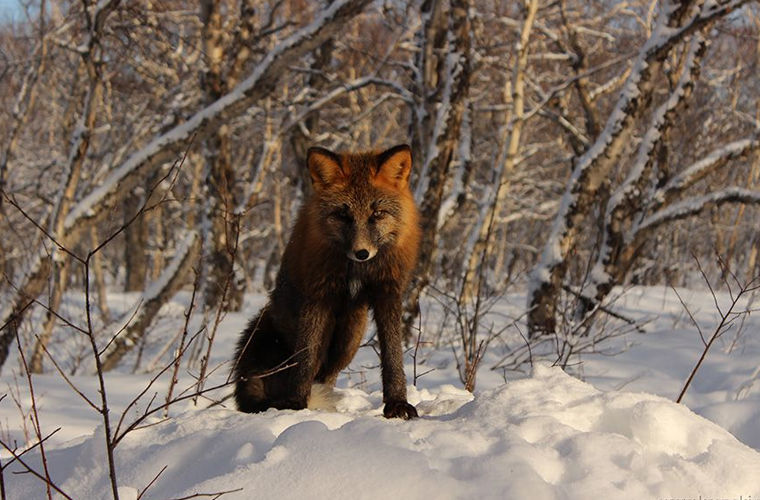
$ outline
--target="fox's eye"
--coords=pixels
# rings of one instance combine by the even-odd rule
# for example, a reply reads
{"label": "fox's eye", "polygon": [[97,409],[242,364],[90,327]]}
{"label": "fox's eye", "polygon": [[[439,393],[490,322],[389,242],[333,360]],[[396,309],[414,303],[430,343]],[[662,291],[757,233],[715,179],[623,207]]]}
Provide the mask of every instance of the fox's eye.
{"label": "fox's eye", "polygon": [[330,213],[330,217],[331,217],[342,222],[350,222],[353,220],[349,212],[345,206],[343,208],[335,210]]}
{"label": "fox's eye", "polygon": [[387,212],[383,210],[376,210],[371,214],[370,219],[373,220],[378,220],[384,218],[387,214]]}

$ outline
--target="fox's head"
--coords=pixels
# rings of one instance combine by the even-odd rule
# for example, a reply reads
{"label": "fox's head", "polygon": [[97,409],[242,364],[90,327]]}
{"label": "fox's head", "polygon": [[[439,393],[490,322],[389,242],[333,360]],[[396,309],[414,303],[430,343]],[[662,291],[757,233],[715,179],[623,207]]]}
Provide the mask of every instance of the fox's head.
{"label": "fox's head", "polygon": [[416,223],[416,212],[409,186],[409,180],[412,163],[411,150],[408,145],[399,145],[382,152],[337,154],[325,149],[316,147],[309,149],[307,161],[315,192],[312,205],[312,217],[319,219],[319,229],[323,238],[353,261],[361,262],[370,260],[386,247],[398,242]]}

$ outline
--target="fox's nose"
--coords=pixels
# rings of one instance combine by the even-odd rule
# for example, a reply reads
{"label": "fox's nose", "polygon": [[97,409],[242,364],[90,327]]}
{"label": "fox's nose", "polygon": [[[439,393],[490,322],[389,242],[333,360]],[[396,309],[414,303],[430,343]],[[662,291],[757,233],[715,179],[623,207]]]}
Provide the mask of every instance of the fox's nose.
{"label": "fox's nose", "polygon": [[357,260],[362,261],[367,260],[369,257],[369,251],[365,249],[360,249],[362,250],[355,251],[354,254]]}

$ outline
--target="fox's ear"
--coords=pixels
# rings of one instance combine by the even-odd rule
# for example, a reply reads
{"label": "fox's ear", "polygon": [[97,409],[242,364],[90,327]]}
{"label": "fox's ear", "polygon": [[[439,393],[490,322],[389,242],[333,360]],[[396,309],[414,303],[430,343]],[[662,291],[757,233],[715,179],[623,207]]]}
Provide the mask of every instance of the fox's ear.
{"label": "fox's ear", "polygon": [[339,156],[329,150],[319,147],[312,147],[308,150],[307,157],[307,163],[315,190],[318,190],[330,186],[345,179],[345,175],[341,167]]}
{"label": "fox's ear", "polygon": [[379,154],[377,158],[378,164],[378,171],[376,175],[384,178],[395,186],[400,187],[408,185],[412,166],[412,160],[411,149],[409,145],[404,144],[393,147]]}

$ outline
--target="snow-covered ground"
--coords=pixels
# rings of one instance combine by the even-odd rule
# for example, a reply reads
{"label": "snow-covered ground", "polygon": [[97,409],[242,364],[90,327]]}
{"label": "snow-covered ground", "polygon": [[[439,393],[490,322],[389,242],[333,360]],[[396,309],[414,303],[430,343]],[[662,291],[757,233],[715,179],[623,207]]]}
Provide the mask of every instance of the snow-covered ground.
{"label": "snow-covered ground", "polygon": [[[228,492],[223,498],[677,498],[760,499],[760,321],[755,314],[746,317],[742,328],[731,329],[712,348],[681,405],[673,402],[703,348],[699,334],[673,292],[666,288],[636,288],[627,292],[615,305],[617,312],[648,321],[645,334],[631,333],[599,346],[601,352],[584,354],[571,369],[582,381],[543,363],[522,374],[489,369],[501,356],[502,345],[495,341],[483,363],[474,396],[461,389],[450,345],[421,344],[417,357],[417,385],[412,385],[414,367],[410,352],[406,359],[410,402],[416,405],[422,418],[412,421],[383,419],[377,356],[371,347],[364,347],[338,384],[336,411],[273,411],[251,416],[223,407],[199,408],[186,401],[172,407],[170,419],[153,418],[150,426],[129,433],[115,448],[121,499],[134,498],[165,468],[142,498],[174,498]],[[72,498],[109,498],[110,488],[102,426],[97,415],[56,374],[34,376],[43,434],[61,428],[46,444],[47,465],[54,482]],[[114,421],[152,375],[130,373],[133,357],[123,361],[123,368],[107,376],[108,394]],[[250,297],[242,314],[228,314],[220,328],[212,366],[230,357],[236,336],[264,298]],[[143,355],[143,367],[182,326],[182,296],[161,318]],[[8,499],[45,498],[44,484],[29,474],[18,475],[21,467],[13,463],[3,473]],[[24,444],[24,419],[10,396],[0,402],[0,438]],[[709,293],[678,290],[706,334],[716,325],[716,310]],[[494,321],[509,321],[524,303],[524,296],[508,297],[494,309]],[[19,384],[23,412],[28,404],[24,379],[14,377],[8,365],[2,375],[3,393]],[[72,378],[76,386],[94,398],[98,393],[95,377],[80,375]],[[161,379],[149,393],[163,399],[168,381]],[[37,452],[30,452],[24,459],[42,471]],[[224,366],[212,378],[210,384],[227,376]],[[140,409],[129,409],[125,422],[135,419]],[[185,373],[180,386],[192,381]],[[3,452],[2,463],[7,464],[10,456]],[[61,354],[72,346],[59,345]]]}

